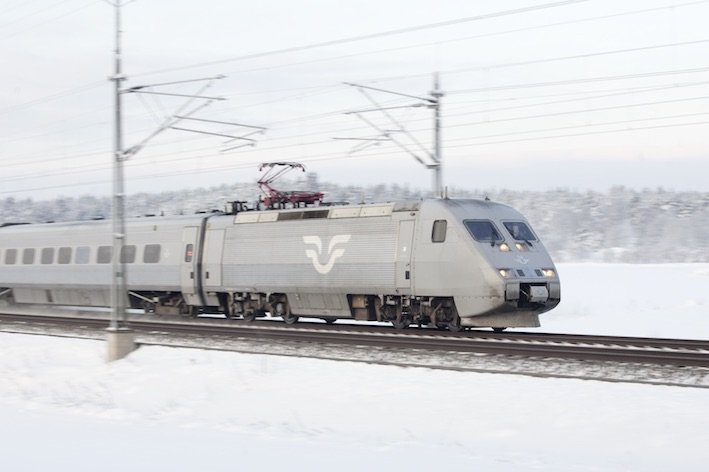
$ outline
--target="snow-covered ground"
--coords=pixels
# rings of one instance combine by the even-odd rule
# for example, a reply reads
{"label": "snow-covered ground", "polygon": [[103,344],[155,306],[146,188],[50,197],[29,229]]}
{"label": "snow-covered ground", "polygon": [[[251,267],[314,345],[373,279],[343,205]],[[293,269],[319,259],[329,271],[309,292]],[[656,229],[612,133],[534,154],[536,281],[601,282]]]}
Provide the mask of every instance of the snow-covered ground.
{"label": "snow-covered ground", "polygon": [[557,265],[562,285],[562,302],[552,311],[541,316],[542,331],[551,332],[699,339],[709,340],[709,264],[605,264],[595,263],[573,264],[567,263]]}
{"label": "snow-covered ground", "polygon": [[[629,471],[704,470],[709,462],[709,389],[657,386],[446,371],[190,349],[144,346],[125,359],[111,364],[104,363],[105,344],[98,341],[0,333],[0,469],[9,471],[228,470],[458,470]],[[561,264],[564,302],[553,312],[543,316],[543,331],[554,331],[709,338],[709,264],[644,266],[588,264]]]}

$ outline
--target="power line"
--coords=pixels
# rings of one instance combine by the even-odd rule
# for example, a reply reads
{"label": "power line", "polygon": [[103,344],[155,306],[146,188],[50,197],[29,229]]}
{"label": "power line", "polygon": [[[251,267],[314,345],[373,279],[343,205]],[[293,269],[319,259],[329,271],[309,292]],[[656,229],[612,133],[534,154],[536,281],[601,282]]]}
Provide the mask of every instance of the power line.
{"label": "power line", "polygon": [[49,5],[46,5],[23,15],[13,19],[10,21],[0,24],[0,28],[4,28],[8,26],[22,21],[27,18],[29,18],[38,14],[51,9],[59,5],[60,5],[68,2],[72,0],[60,0]]}
{"label": "power line", "polygon": [[[616,125],[691,117],[708,115],[709,112],[697,112],[658,116],[628,120],[619,120],[581,125],[544,128],[508,133],[503,133],[478,136],[471,139],[482,139],[500,137],[514,136],[525,134],[593,127]],[[446,145],[445,148],[451,148],[520,142],[537,140],[550,139],[629,131],[689,126],[708,123],[705,121],[686,123],[678,123],[637,128],[626,128],[614,130],[604,130],[570,134],[492,141],[481,143],[471,143],[456,145]],[[79,167],[67,169],[61,172],[51,172],[27,175],[13,178],[0,179],[0,181],[7,183],[34,178],[63,175],[74,175],[110,169],[110,165],[98,165],[93,168]],[[130,163],[131,168],[191,160],[201,157],[213,157],[210,155],[191,155],[183,158],[171,159],[156,161],[143,161]],[[249,154],[256,152],[269,152],[279,149],[285,149],[298,147],[291,144],[271,148],[251,150]],[[302,143],[309,146],[330,143],[330,140]],[[232,168],[245,168],[256,164],[237,164]],[[471,138],[450,139],[446,142],[469,141]],[[336,154],[328,153],[323,156],[333,156],[332,159],[337,159]],[[201,151],[209,148],[203,148],[198,150],[184,151],[189,152]],[[390,153],[377,153],[377,155],[399,153],[395,151]],[[162,156],[171,156],[176,153],[167,153]]]}
{"label": "power line", "polygon": [[[510,140],[496,141],[483,143],[450,145],[443,146],[444,149],[451,149],[520,142],[575,137],[604,134],[628,132],[668,128],[705,125],[709,124],[709,120],[686,123],[680,123],[633,128],[629,128],[601,131],[594,131],[586,133],[579,133]],[[196,169],[184,171],[164,172],[133,177],[132,180],[152,180],[183,175],[205,174],[230,170],[244,169],[256,166],[259,162],[255,161],[250,163]],[[338,159],[343,160],[366,158],[379,158],[402,153],[396,149],[395,151],[373,153],[369,154],[360,154],[356,156],[344,156],[340,154],[330,153],[301,158],[301,162],[314,162]],[[14,194],[64,188],[89,186],[108,183],[110,180],[83,182],[63,184],[29,188],[18,190],[1,190],[0,195]],[[205,157],[209,156],[193,156],[192,158]]]}
{"label": "power line", "polygon": [[[446,128],[457,128],[504,121],[571,114],[622,108],[679,102],[709,98],[704,96],[641,103],[637,104],[621,105],[591,109],[585,109],[543,114],[532,115],[479,122],[448,125]],[[355,127],[344,127],[331,128],[311,133],[303,133],[272,138],[263,141],[261,148],[250,152],[270,151],[292,147],[292,145],[269,147],[268,144],[276,141],[293,140],[313,136],[326,135],[334,133],[367,130],[367,127],[357,126]],[[76,154],[54,158],[45,158],[38,160],[5,163],[5,167],[21,166],[56,161],[101,155],[107,151],[102,148],[95,151],[80,154]],[[450,114],[444,116],[444,118],[519,108],[524,108],[532,106],[542,106],[564,102],[595,99],[615,94],[603,95],[570,100],[547,102],[539,104],[524,105]],[[654,89],[672,88],[680,86],[687,86],[703,84],[704,83],[676,84],[663,87],[657,87]],[[329,143],[330,140],[306,142],[299,145],[315,145]],[[334,111],[314,116],[329,116],[341,114],[344,110]],[[155,147],[174,145],[174,142],[154,144]],[[180,139],[180,142],[195,141],[202,138],[190,138]],[[193,152],[209,149],[212,147],[187,150],[183,152]],[[428,121],[428,117],[408,121],[408,123],[423,121]],[[412,130],[416,132],[430,131],[429,128]],[[303,121],[303,117],[283,122],[298,121]],[[657,90],[639,90],[638,93]],[[35,174],[23,174],[23,176],[32,176]],[[174,154],[173,152],[166,155]]]}
{"label": "power line", "polygon": [[[656,11],[665,9],[685,7],[709,2],[709,0],[697,1],[632,11],[568,21],[547,24],[497,32],[480,35],[428,43],[422,43],[417,45],[402,47],[405,48],[416,47],[446,43],[446,42],[467,40],[494,35],[505,34],[522,31],[571,24],[581,22],[585,22]],[[13,111],[40,103],[53,100],[78,93],[95,88],[104,82],[92,82],[84,86],[44,97],[21,104],[16,105],[7,109],[0,111],[0,114]],[[282,50],[272,51],[234,58],[233,60],[240,60],[263,55],[278,54],[288,52],[287,48]],[[307,87],[286,89],[267,91],[261,91],[231,94],[238,95],[262,93],[318,88],[319,87]],[[394,48],[376,51],[374,52],[399,50],[403,48]],[[386,78],[372,80],[377,81],[391,80]],[[448,93],[463,93],[467,91],[454,91]],[[345,56],[339,56],[336,58],[346,58],[353,55],[347,55]],[[490,90],[491,88],[474,90],[469,91],[475,91]],[[142,74],[137,76],[151,74],[152,72]],[[309,49],[312,46],[302,46]]]}
{"label": "power line", "polygon": [[[453,110],[461,108],[450,105],[479,102],[528,100],[538,98],[598,93],[605,92],[640,93],[705,84],[707,82],[693,82],[691,83],[675,83],[658,86],[627,87],[607,90],[593,91],[588,90],[582,91],[519,97],[511,97],[495,99],[484,99],[469,101],[458,101],[447,102],[447,110]],[[609,93],[608,95],[598,95],[573,99],[521,105],[471,111],[463,113],[447,113],[444,118],[480,113],[541,106],[575,101],[590,100],[614,95]],[[353,109],[348,108],[330,112],[326,112],[310,115],[299,116],[294,118],[267,123],[268,126],[272,126],[290,123],[295,123],[300,127],[304,121],[308,121],[340,115]],[[19,137],[1,140],[5,143],[62,133],[65,128],[61,128],[52,132]],[[316,133],[301,134],[293,137],[300,137],[324,134],[331,132],[352,131],[363,129],[363,127],[350,127],[348,128],[335,128]],[[4,166],[28,165],[33,163],[64,159],[65,157],[44,159],[37,161],[29,161],[14,163],[10,161],[5,161]],[[298,96],[294,96],[272,101],[233,107],[239,109],[301,98]],[[99,111],[106,107],[74,115],[79,117]],[[389,104],[398,103],[398,99],[385,102]],[[269,138],[265,141],[280,140],[285,138]],[[88,155],[84,154],[73,155],[70,157],[84,157]],[[79,127],[96,126],[96,122]],[[307,89],[320,89],[320,87],[307,87]],[[32,153],[23,157],[33,156],[38,153]],[[423,121],[429,118],[423,118],[415,121]],[[65,119],[56,123],[66,123]],[[332,91],[328,88],[323,94]],[[286,129],[290,126],[282,127],[278,129]],[[99,140],[95,139],[87,142],[94,142]],[[78,129],[75,125],[70,129]],[[97,155],[98,151],[89,155]],[[229,110],[222,110],[222,114]],[[185,140],[192,140],[195,138],[189,138]]]}
{"label": "power line", "polygon": [[240,61],[274,55],[296,52],[323,47],[343,44],[414,32],[428,29],[432,29],[512,15],[548,9],[586,2],[591,0],[565,0],[555,2],[508,10],[500,11],[468,17],[455,19],[415,26],[402,28],[339,39],[319,42],[306,45],[290,47],[211,61],[182,66],[151,71],[133,75],[136,77],[184,70]]}
{"label": "power line", "polygon": [[[687,87],[692,87],[705,85],[709,84],[709,81],[702,81],[698,82],[694,82],[678,84],[674,84],[643,88],[638,90],[621,89],[620,91],[615,91],[611,93],[558,100],[544,102],[484,109],[462,113],[448,114],[446,117],[460,116],[472,114],[489,113],[494,112],[553,105],[605,98],[628,95],[629,94],[638,94],[668,90],[675,90]],[[593,111],[591,108],[587,111]]]}
{"label": "power line", "polygon": [[25,32],[39,27],[49,23],[73,14],[90,6],[98,0],[91,0],[90,2],[83,5],[74,9],[57,16],[48,19],[40,22],[16,32],[12,33],[2,36],[0,36],[0,40],[7,39],[11,37],[16,36]]}
{"label": "power line", "polygon": [[604,126],[663,120],[709,115],[709,112],[697,112],[695,113],[685,113],[679,114],[658,116],[642,118],[623,120],[618,120],[602,122],[568,126],[548,128],[540,128],[522,131],[501,133],[476,136],[472,138],[468,137],[463,138],[449,139],[448,142],[463,141],[501,137],[513,136],[525,134],[565,130],[583,128]]}
{"label": "power line", "polygon": [[476,88],[448,91],[448,95],[508,90],[524,88],[551,87],[549,86],[566,85],[581,84],[593,82],[598,82],[655,77],[665,75],[672,75],[698,73],[709,71],[709,66],[704,67],[683,69],[677,69],[630,74],[573,79],[557,81],[539,82],[516,84],[500,86]]}
{"label": "power line", "polygon": [[19,0],[16,4],[8,6],[2,10],[1,9],[0,13],[6,13],[15,10],[19,7],[25,7],[29,4],[34,3],[39,0]]}
{"label": "power line", "polygon": [[[539,59],[496,64],[463,68],[442,70],[440,72],[448,75],[476,71],[487,71],[496,69],[532,65],[571,60],[620,54],[666,48],[695,45],[709,43],[709,39],[703,39],[699,40],[686,41],[638,47],[596,52]],[[416,73],[418,74],[399,75],[376,79],[361,80],[358,82],[373,83],[396,80],[426,77],[430,73]]]}
{"label": "power line", "polygon": [[[660,7],[650,8],[599,16],[526,27],[481,34],[477,35],[415,44],[411,45],[380,49],[323,58],[319,58],[292,62],[284,64],[264,66],[238,70],[229,72],[229,74],[248,73],[266,70],[270,70],[308,64],[338,60],[386,52],[392,52],[410,49],[419,48],[457,42],[465,41],[526,31],[542,29],[558,26],[563,26],[567,25],[633,15],[700,4],[709,2],[709,0],[702,0],[676,5],[668,5]],[[369,79],[373,81],[383,81],[391,79]],[[420,75],[410,76],[417,77]]]}
{"label": "power line", "polygon": [[699,100],[709,99],[709,94],[704,96],[692,97],[677,99],[665,100],[649,102],[628,104],[585,109],[541,114],[514,117],[483,121],[474,122],[448,126],[448,128],[455,127],[461,127],[472,126],[503,122],[558,116],[581,113],[587,113],[601,111],[605,111],[626,108],[632,108],[646,106],[685,102]]}
{"label": "power line", "polygon": [[709,120],[695,122],[674,124],[647,126],[649,127],[627,128],[612,130],[596,131],[581,133],[558,135],[535,137],[507,140],[495,141],[455,146],[457,145],[449,146],[451,148],[459,147],[480,146],[498,144],[505,144],[539,140],[587,136],[592,135],[647,130],[680,127],[703,125],[709,124]]}
{"label": "power line", "polygon": [[0,110],[0,115],[9,113],[41,103],[47,102],[88,91],[99,87],[105,85],[105,81],[94,81],[75,88],[70,89],[59,92],[35,99]]}

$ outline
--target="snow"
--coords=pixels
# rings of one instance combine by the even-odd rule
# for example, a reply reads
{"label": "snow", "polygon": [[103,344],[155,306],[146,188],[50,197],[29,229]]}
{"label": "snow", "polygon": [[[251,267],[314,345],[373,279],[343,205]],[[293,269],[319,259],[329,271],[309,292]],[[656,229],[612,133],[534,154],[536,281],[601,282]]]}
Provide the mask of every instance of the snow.
{"label": "snow", "polygon": [[[227,470],[461,470],[628,471],[703,470],[709,457],[709,389],[645,385],[410,368],[337,361],[144,345],[122,361],[105,363],[105,343],[93,340],[0,333],[0,468],[10,471]],[[647,265],[562,264],[558,267],[562,278],[564,302],[554,311],[543,316],[543,330],[622,334],[709,338],[707,319],[709,264]]]}
{"label": "snow", "polygon": [[709,340],[709,264],[613,264],[591,263],[576,264],[566,263],[557,266],[562,286],[562,302],[552,311],[541,315],[542,331],[587,334],[603,334],[626,336],[695,339]]}

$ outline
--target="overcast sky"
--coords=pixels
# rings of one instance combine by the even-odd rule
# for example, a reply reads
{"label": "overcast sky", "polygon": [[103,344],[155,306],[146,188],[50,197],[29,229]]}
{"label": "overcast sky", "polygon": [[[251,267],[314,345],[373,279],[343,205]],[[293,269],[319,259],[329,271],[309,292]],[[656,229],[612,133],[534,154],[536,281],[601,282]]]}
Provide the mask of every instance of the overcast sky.
{"label": "overcast sky", "polygon": [[[261,161],[300,161],[323,179],[343,184],[398,183],[428,189],[432,174],[408,153],[424,158],[432,147],[433,113],[418,99],[372,91],[368,96],[383,107],[403,107],[358,115],[344,112],[373,109],[373,103],[350,82],[428,98],[434,70],[441,72],[444,184],[453,187],[479,188],[604,190],[612,186],[706,191],[708,170],[706,137],[709,126],[709,1],[654,0],[518,1],[491,2],[480,0],[299,1],[263,0],[256,2],[137,0],[122,8],[125,87],[225,75],[202,94],[228,99],[212,102],[192,117],[268,128],[261,134],[250,135],[256,145],[227,151],[226,138],[177,130],[162,132],[127,163],[127,189],[132,193],[257,180]],[[0,0],[0,155],[4,165],[0,181],[0,198],[49,198],[60,195],[111,193],[112,95],[114,9],[101,0]],[[185,103],[183,98],[133,93],[124,95],[126,148],[138,144]],[[240,137],[254,128],[183,120],[177,126]],[[197,93],[204,81],[140,90],[186,94]],[[388,140],[372,141],[332,139],[380,137],[383,129],[407,150]]]}

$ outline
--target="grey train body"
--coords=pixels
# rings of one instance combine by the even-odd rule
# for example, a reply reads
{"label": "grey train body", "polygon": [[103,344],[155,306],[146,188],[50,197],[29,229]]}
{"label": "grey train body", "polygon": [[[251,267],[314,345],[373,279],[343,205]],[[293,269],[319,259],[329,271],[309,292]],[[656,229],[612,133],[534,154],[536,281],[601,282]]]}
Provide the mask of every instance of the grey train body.
{"label": "grey train body", "polygon": [[[480,200],[431,199],[422,201],[241,212],[232,215],[206,214],[189,216],[136,218],[128,221],[126,247],[121,259],[125,262],[127,286],[126,301],[132,307],[158,313],[193,314],[212,311],[249,320],[269,312],[293,323],[299,316],[333,320],[340,318],[391,322],[402,328],[413,322],[457,329],[468,326],[502,328],[539,326],[539,314],[556,306],[560,299],[559,279],[551,258],[522,215],[509,206]],[[0,297],[15,303],[90,306],[108,306],[110,298],[112,245],[110,221],[17,225],[0,227]]]}

